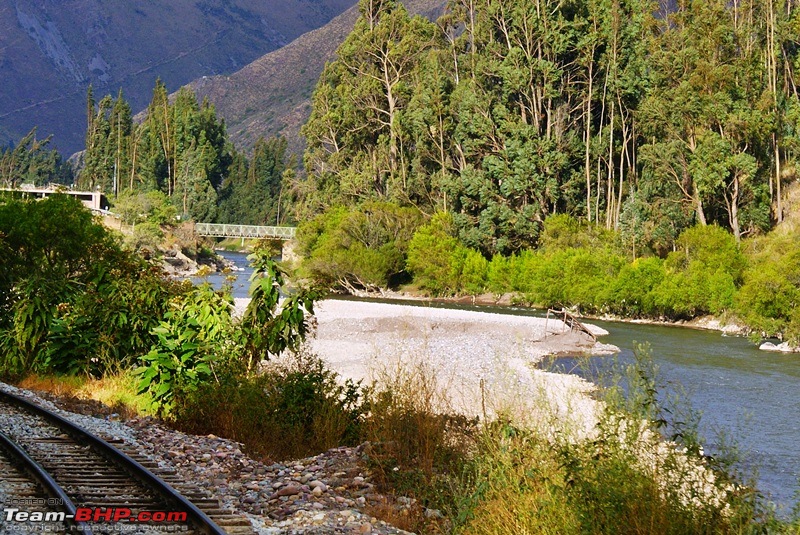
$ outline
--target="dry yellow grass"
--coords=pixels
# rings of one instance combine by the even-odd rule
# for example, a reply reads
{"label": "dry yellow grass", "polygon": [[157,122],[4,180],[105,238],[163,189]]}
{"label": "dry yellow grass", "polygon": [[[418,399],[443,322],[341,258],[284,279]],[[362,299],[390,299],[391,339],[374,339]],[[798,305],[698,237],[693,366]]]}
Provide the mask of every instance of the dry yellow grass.
{"label": "dry yellow grass", "polygon": [[101,378],[56,376],[44,376],[32,375],[27,377],[17,385],[22,388],[45,392],[61,397],[83,400],[92,400],[102,403],[121,415],[128,416],[140,415],[149,413],[149,401],[143,396],[136,395],[134,380],[127,374],[122,373]]}

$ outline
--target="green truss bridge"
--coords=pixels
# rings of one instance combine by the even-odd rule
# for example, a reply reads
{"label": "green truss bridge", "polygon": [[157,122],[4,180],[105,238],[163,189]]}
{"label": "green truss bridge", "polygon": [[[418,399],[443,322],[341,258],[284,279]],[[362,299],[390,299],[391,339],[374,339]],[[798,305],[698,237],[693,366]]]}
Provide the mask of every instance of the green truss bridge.
{"label": "green truss bridge", "polygon": [[285,240],[289,240],[295,237],[297,227],[266,226],[262,226],[231,224],[195,223],[195,233],[202,236],[230,238],[267,238]]}

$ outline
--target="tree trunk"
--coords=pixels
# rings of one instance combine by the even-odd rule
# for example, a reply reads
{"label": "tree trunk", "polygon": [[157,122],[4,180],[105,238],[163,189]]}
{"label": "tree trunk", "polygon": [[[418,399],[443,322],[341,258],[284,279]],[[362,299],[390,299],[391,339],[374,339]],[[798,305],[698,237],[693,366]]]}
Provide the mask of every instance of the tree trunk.
{"label": "tree trunk", "polygon": [[591,143],[591,120],[593,89],[593,61],[590,60],[588,78],[588,94],[586,107],[585,124],[585,168],[586,190],[586,199],[587,219],[590,223],[592,221],[591,204],[591,191],[592,193],[591,178],[590,143]]}
{"label": "tree trunk", "polygon": [[692,186],[693,200],[695,207],[695,209],[698,220],[702,226],[706,226],[707,222],[704,211],[703,206],[702,200],[698,189],[696,183],[693,182]]}

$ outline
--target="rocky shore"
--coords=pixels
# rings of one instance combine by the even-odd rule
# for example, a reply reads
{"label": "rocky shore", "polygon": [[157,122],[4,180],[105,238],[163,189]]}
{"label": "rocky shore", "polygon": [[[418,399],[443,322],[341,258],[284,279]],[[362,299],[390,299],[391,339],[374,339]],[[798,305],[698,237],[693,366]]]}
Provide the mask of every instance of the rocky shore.
{"label": "rocky shore", "polygon": [[203,266],[211,272],[218,272],[230,267],[229,263],[223,258],[217,255],[209,257],[203,257],[191,258],[178,248],[168,248],[160,252],[162,255],[162,265],[165,271],[173,277],[180,278],[190,277],[195,275]]}

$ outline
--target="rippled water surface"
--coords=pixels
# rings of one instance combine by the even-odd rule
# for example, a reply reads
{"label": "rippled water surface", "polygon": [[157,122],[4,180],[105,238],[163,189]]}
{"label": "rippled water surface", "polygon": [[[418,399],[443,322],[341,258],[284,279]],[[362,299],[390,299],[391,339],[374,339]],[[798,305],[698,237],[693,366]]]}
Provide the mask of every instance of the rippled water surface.
{"label": "rippled water surface", "polygon": [[214,273],[204,278],[192,278],[196,284],[206,280],[216,288],[221,288],[225,284],[231,284],[232,293],[234,297],[247,297],[249,288],[249,278],[253,271],[247,260],[247,253],[243,253],[222,251],[217,251],[218,255],[234,263],[236,269],[228,273]]}
{"label": "rippled water surface", "polygon": [[756,345],[744,338],[723,336],[719,333],[686,328],[591,321],[610,332],[603,340],[622,348],[620,359],[631,359],[634,341],[649,343],[663,380],[681,384],[686,391],[693,407],[702,412],[700,431],[713,452],[720,432],[732,438],[741,447],[744,461],[759,470],[759,488],[787,511],[791,506],[800,476],[800,355],[771,353],[758,350]]}

